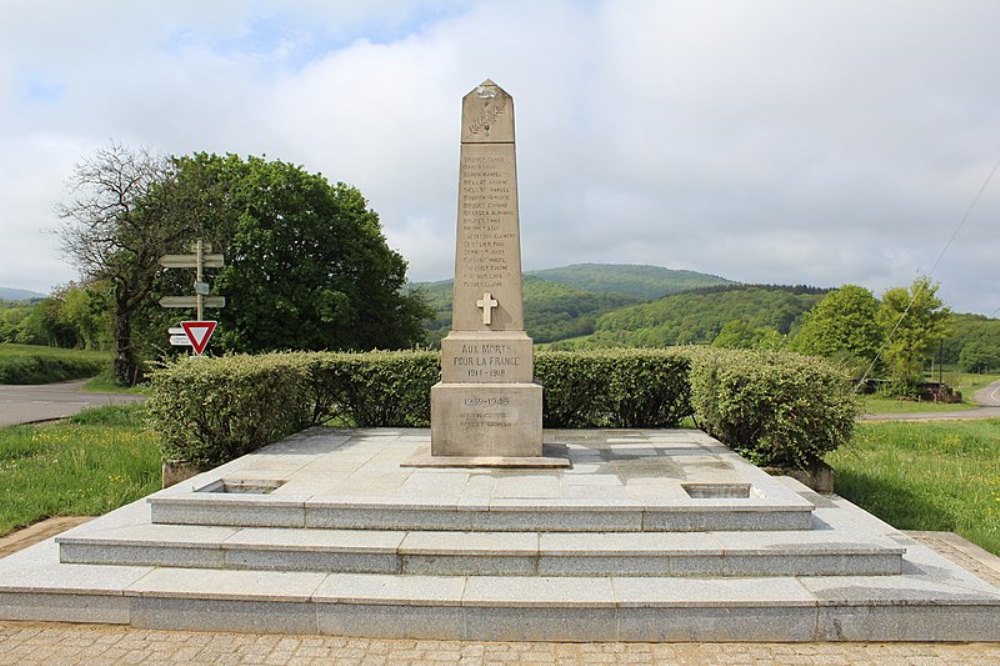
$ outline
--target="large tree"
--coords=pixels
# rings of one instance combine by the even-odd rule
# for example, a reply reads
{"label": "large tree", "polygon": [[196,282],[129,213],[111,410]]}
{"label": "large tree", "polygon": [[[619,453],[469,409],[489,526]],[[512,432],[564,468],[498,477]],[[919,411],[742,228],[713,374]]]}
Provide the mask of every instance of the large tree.
{"label": "large tree", "polygon": [[784,344],[784,338],[776,329],[768,327],[755,327],[743,320],[732,320],[723,325],[719,333],[711,344],[715,347],[737,349],[751,349],[780,350]]}
{"label": "large tree", "polygon": [[430,314],[418,295],[401,293],[406,277],[406,261],[386,244],[377,216],[357,189],[339,182],[333,186],[320,174],[310,174],[300,167],[281,161],[200,153],[175,160],[171,195],[174,214],[202,227],[201,236],[213,243],[213,251],[225,253],[226,266],[213,277],[213,292],[226,296],[228,306],[211,314],[220,322],[212,344],[229,351],[256,352],[280,349],[360,349],[408,347],[423,341],[422,319]]}
{"label": "large tree", "polygon": [[829,293],[804,316],[802,325],[792,343],[792,348],[803,353],[853,361],[866,366],[876,358],[883,341],[883,332],[877,321],[879,303],[871,291],[857,285],[847,284]]}
{"label": "large tree", "polygon": [[71,181],[72,197],[58,206],[59,214],[65,221],[61,231],[62,248],[86,280],[105,280],[111,287],[111,300],[114,323],[114,377],[121,384],[132,385],[140,378],[140,369],[133,342],[133,322],[137,313],[147,302],[159,269],[158,259],[182,239],[192,235],[184,219],[171,215],[166,196],[174,174],[171,162],[144,149],[133,149],[113,142],[109,147],[98,150],[94,156],[77,165]]}
{"label": "large tree", "polygon": [[887,337],[882,355],[897,390],[911,389],[921,383],[923,367],[939,343],[947,333],[950,311],[936,295],[939,285],[931,283],[929,278],[923,277],[914,281],[909,289],[898,287],[887,290],[883,295],[876,319]]}

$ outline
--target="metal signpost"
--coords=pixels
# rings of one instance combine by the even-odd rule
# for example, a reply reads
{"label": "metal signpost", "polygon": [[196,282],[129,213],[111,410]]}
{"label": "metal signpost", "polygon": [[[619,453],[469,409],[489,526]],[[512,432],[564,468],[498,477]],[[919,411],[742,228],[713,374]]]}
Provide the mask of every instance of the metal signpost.
{"label": "metal signpost", "polygon": [[227,304],[224,296],[210,296],[210,284],[206,282],[203,274],[204,268],[218,268],[224,266],[224,256],[220,254],[205,254],[211,252],[211,246],[199,240],[190,247],[194,254],[184,255],[166,255],[160,258],[160,264],[166,268],[195,268],[194,296],[167,296],[160,299],[159,304],[167,308],[196,308],[196,321],[181,321],[181,327],[172,327],[168,329],[171,346],[191,346],[195,357],[201,356],[218,322],[204,320],[204,308],[222,308]]}

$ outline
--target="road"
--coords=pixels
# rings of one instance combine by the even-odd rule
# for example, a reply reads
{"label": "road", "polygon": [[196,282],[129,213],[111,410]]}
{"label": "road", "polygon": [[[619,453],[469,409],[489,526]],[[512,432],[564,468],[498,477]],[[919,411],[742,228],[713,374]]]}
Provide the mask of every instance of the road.
{"label": "road", "polygon": [[987,406],[995,406],[1000,407],[1000,380],[976,392],[973,397],[973,401],[980,405]]}
{"label": "road", "polygon": [[972,400],[981,407],[959,411],[946,411],[911,413],[885,414],[873,414],[862,416],[861,419],[865,421],[916,421],[1000,419],[1000,381],[991,384],[975,393]]}
{"label": "road", "polygon": [[30,423],[58,419],[73,415],[88,407],[96,405],[129,403],[144,400],[145,396],[134,394],[125,394],[83,391],[84,380],[38,385],[0,385],[0,426]]}

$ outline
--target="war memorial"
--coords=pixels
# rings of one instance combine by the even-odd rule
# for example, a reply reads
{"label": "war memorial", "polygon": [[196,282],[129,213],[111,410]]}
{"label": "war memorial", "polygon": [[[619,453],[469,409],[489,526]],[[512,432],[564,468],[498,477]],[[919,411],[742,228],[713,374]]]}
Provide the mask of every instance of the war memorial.
{"label": "war memorial", "polygon": [[442,377],[431,393],[430,429],[310,429],[175,485],[0,561],[0,620],[43,620],[117,624],[148,628],[500,641],[991,641],[1000,639],[1000,591],[838,496],[818,494],[788,478],[769,476],[699,430],[542,430],[543,387],[534,381],[532,343],[524,331],[513,100],[489,79],[463,98],[453,324],[442,346]]}

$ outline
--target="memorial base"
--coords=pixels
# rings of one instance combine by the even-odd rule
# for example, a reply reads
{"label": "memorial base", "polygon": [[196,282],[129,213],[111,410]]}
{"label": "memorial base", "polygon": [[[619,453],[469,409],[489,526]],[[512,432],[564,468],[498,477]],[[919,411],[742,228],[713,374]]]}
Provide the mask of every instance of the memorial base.
{"label": "memorial base", "polygon": [[497,456],[435,456],[430,454],[429,449],[420,450],[400,466],[404,468],[474,468],[497,469],[550,470],[573,468],[566,445],[554,443],[544,443],[542,456],[513,457]]}
{"label": "memorial base", "polygon": [[510,383],[498,384],[441,382],[431,388],[431,456],[490,457],[519,458],[543,456],[542,427],[542,386],[537,383]]}

